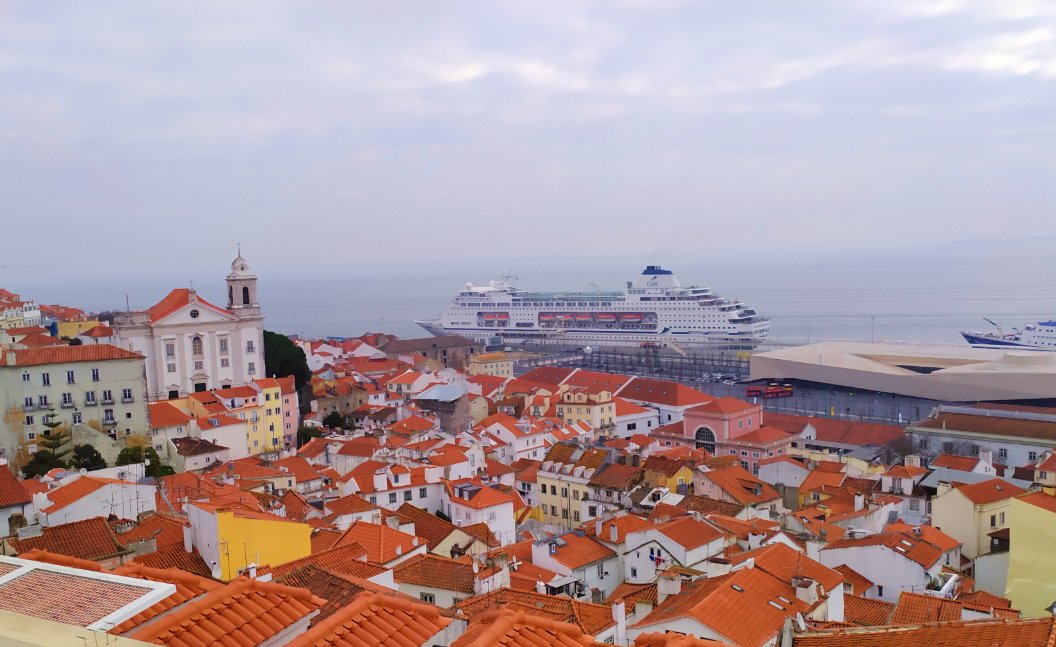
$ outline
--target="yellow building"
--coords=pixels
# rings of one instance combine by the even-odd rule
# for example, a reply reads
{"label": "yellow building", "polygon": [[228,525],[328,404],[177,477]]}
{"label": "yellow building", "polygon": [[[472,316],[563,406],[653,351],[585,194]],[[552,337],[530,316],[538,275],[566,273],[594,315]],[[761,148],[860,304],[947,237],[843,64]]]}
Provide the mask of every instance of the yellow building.
{"label": "yellow building", "polygon": [[593,390],[583,387],[571,387],[562,394],[560,402],[556,405],[557,415],[568,423],[586,422],[601,435],[606,435],[614,428],[615,404],[611,392],[606,390]]}
{"label": "yellow building", "polygon": [[538,498],[542,522],[558,525],[568,529],[580,526],[580,502],[589,498],[590,489],[588,484],[595,471],[604,463],[608,455],[606,450],[596,448],[584,449],[575,444],[560,443],[552,447],[537,472]]}
{"label": "yellow building", "polygon": [[1021,610],[1025,617],[1042,617],[1049,614],[1048,608],[1056,601],[1056,553],[1052,549],[1053,537],[1056,537],[1056,497],[1040,492],[1032,492],[1012,500],[1009,512],[1010,545],[1007,584],[1005,596],[1011,600],[1013,608]]}
{"label": "yellow building", "polygon": [[500,377],[513,377],[513,361],[504,352],[492,352],[473,356],[466,363],[466,372],[470,375],[488,375]]}
{"label": "yellow building", "polygon": [[260,431],[265,441],[263,451],[279,451],[284,447],[283,436],[282,398],[281,385],[278,380],[271,378],[254,380],[252,385],[260,394],[257,399],[263,409],[263,416]]}
{"label": "yellow building", "polygon": [[667,487],[671,492],[688,493],[688,485],[692,483],[694,474],[693,470],[687,462],[659,456],[649,456],[642,465],[644,480],[659,487]]}
{"label": "yellow building", "polygon": [[57,337],[64,338],[72,339],[93,328],[103,324],[97,320],[90,321],[63,321],[57,323]]}
{"label": "yellow building", "polygon": [[286,520],[270,514],[242,509],[231,509],[194,501],[185,505],[191,528],[192,543],[206,562],[212,566],[214,576],[226,582],[246,572],[250,566],[277,566],[311,554],[311,527],[307,524]]}
{"label": "yellow building", "polygon": [[997,478],[977,483],[944,488],[940,486],[939,494],[931,500],[932,524],[962,543],[961,554],[972,559],[990,552],[990,533],[1008,527],[1008,517],[1014,496],[1025,494],[1025,490]]}
{"label": "yellow building", "polygon": [[[243,386],[189,394],[187,398],[189,413],[195,417],[206,417],[211,415],[222,414],[232,416],[246,422],[246,445],[248,454],[255,455],[276,450],[282,448],[281,406],[281,390],[276,382],[276,386],[259,391],[252,386]],[[272,411],[270,417],[267,412],[270,407]],[[270,394],[271,400],[265,399]],[[272,425],[275,431],[270,431]]]}

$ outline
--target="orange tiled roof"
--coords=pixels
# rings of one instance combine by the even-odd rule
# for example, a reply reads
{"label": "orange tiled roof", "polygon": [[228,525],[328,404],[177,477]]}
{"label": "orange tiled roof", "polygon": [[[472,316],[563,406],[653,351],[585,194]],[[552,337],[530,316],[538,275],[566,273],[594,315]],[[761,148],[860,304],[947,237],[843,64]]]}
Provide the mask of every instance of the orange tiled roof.
{"label": "orange tiled roof", "polygon": [[16,362],[10,365],[27,366],[62,363],[107,361],[114,360],[142,359],[143,355],[108,344],[83,344],[74,346],[65,345],[9,351],[0,354],[0,366],[7,365],[7,355],[13,353]]}
{"label": "orange tiled roof", "polygon": [[455,525],[405,501],[394,514],[403,522],[410,522],[414,524],[414,530],[415,534],[425,539],[430,549],[434,548],[452,532],[456,529]]}
{"label": "orange tiled roof", "polygon": [[1050,495],[1042,491],[1038,491],[1016,497],[1021,501],[1048,511],[1056,513],[1056,496]]}
{"label": "orange tiled roof", "polygon": [[23,483],[14,475],[9,466],[0,466],[0,508],[5,508],[24,505],[32,502],[32,497]]}
{"label": "orange tiled roof", "polygon": [[[731,642],[744,647],[759,647],[774,638],[781,630],[786,618],[808,612],[810,607],[796,597],[795,590],[786,583],[761,569],[753,568],[742,568],[723,576],[684,583],[680,594],[669,596],[634,626],[645,627],[687,618],[695,620]],[[749,616],[752,622],[744,622]]]}
{"label": "orange tiled roof", "polygon": [[549,647],[601,647],[601,643],[596,642],[577,625],[527,613],[523,611],[506,608],[495,613],[473,616],[465,632],[451,643],[451,647],[468,647],[488,645],[518,647],[544,646]]}
{"label": "orange tiled roof", "polygon": [[861,422],[790,414],[767,411],[765,416],[767,425],[775,425],[797,434],[808,424],[815,428],[817,439],[821,441],[862,446],[881,446],[905,436],[904,428],[898,425]]}
{"label": "orange tiled roof", "polygon": [[963,601],[943,598],[926,594],[902,591],[892,614],[890,624],[901,625],[962,620],[964,608],[983,613],[987,613],[995,617],[1018,618],[1020,614],[1016,610],[1005,608],[992,608]]}
{"label": "orange tiled roof", "polygon": [[75,522],[42,528],[41,535],[22,539],[14,538],[9,541],[19,553],[37,548],[47,551],[93,561],[101,561],[123,555],[129,552],[118,540],[104,517],[96,517]]}
{"label": "orange tiled roof", "polygon": [[175,568],[163,569],[148,567],[138,563],[127,563],[114,570],[114,574],[129,577],[174,584],[177,588],[174,593],[114,627],[108,633],[119,635],[126,634],[159,616],[168,613],[207,592],[219,588],[222,584],[213,580]]}
{"label": "orange tiled roof", "polygon": [[748,505],[780,498],[780,494],[769,484],[762,481],[739,465],[708,471],[702,475],[713,482],[728,495],[742,505]]}
{"label": "orange tiled roof", "polygon": [[183,532],[186,522],[182,519],[168,516],[163,514],[156,513],[143,518],[129,531],[118,535],[121,542],[125,544],[147,540],[153,538],[157,549],[177,544],[183,544]]}
{"label": "orange tiled roof", "polygon": [[430,639],[453,621],[441,615],[437,607],[421,602],[374,593],[364,593],[358,596],[349,604],[288,643],[288,647],[363,647],[387,644],[414,646],[430,644]]}
{"label": "orange tiled roof", "polygon": [[595,537],[599,540],[611,544],[612,542],[612,527],[616,528],[616,544],[624,544],[627,533],[643,531],[655,526],[653,524],[641,517],[631,514],[627,514],[602,521],[600,535],[596,534],[597,524],[593,522],[588,522],[583,526],[587,534]]}
{"label": "orange tiled roof", "polygon": [[393,567],[393,577],[396,582],[437,588],[471,594],[474,592],[474,582],[475,576],[472,565],[469,561],[460,560],[429,554],[422,554],[409,559]]}
{"label": "orange tiled roof", "polygon": [[862,626],[878,626],[891,624],[890,619],[896,604],[889,602],[847,594],[844,598],[845,618],[846,622]]}
{"label": "orange tiled roof", "polygon": [[[945,552],[952,550],[962,545],[959,541],[948,535],[938,528],[931,525],[912,526],[908,524],[900,522],[896,522],[885,525],[885,532],[901,532],[914,535],[935,546],[941,549]],[[920,534],[916,534],[918,530]]]}
{"label": "orange tiled roof", "polygon": [[937,562],[944,552],[941,548],[912,535],[899,532],[877,534],[859,538],[844,538],[833,542],[822,550],[840,549],[866,546],[883,545],[928,569]]}
{"label": "orange tiled roof", "polygon": [[919,647],[923,645],[931,647],[957,647],[991,645],[1005,647],[1041,647],[1056,644],[1056,619],[1051,617],[1016,620],[1007,619],[946,622],[897,627],[874,627],[855,629],[841,629],[832,631],[802,634],[795,637],[793,647]]}
{"label": "orange tiled roof", "polygon": [[136,485],[132,483],[115,479],[86,476],[82,476],[58,488],[51,490],[46,494],[52,504],[40,510],[47,514],[53,514],[86,496],[108,485]]}
{"label": "orange tiled roof", "polygon": [[596,562],[617,556],[613,550],[593,539],[577,532],[571,532],[560,536],[559,540],[550,540],[559,542],[555,552],[549,554],[556,561],[571,569],[575,570]]}
{"label": "orange tiled roof", "polygon": [[931,461],[929,465],[932,469],[939,468],[944,468],[962,471],[972,471],[978,464],[980,460],[978,457],[970,457],[947,454],[940,454]]}
{"label": "orange tiled roof", "polygon": [[866,591],[874,586],[873,582],[846,564],[833,567],[833,569],[844,577],[845,583],[850,583],[852,587],[850,593],[856,595],[863,595]]}
{"label": "orange tiled roof", "polygon": [[392,590],[364,579],[340,575],[326,570],[312,564],[308,564],[286,574],[274,581],[282,585],[307,589],[314,595],[327,601],[320,609],[319,613],[310,623],[314,625],[329,617],[351,602],[364,591],[401,595]]}
{"label": "orange tiled roof", "polygon": [[689,406],[701,404],[712,401],[713,397],[697,390],[676,382],[648,378],[636,377],[618,391],[617,396],[624,398],[670,406]]}
{"label": "orange tiled roof", "polygon": [[988,480],[977,483],[957,486],[956,490],[977,505],[985,505],[1023,494],[1026,490],[998,478]]}
{"label": "orange tiled roof", "polygon": [[684,634],[669,631],[662,633],[657,632],[641,634],[635,638],[634,647],[724,647],[726,643]]}
{"label": "orange tiled roof", "polygon": [[259,644],[277,635],[320,608],[325,602],[304,589],[240,577],[225,585],[214,589],[197,599],[169,614],[161,616],[154,622],[130,634],[133,639],[175,647],[187,647],[214,644],[249,645]]}
{"label": "orange tiled roof", "polygon": [[396,559],[402,555],[407,555],[421,546],[425,546],[425,540],[420,537],[413,536],[382,524],[373,524],[360,521],[356,521],[350,525],[335,546],[343,546],[352,543],[356,543],[366,550],[368,560],[375,563],[384,564]]}
{"label": "orange tiled roof", "polygon": [[653,526],[656,531],[666,536],[679,545],[688,550],[692,549],[722,538],[724,533],[709,523],[699,520],[691,516],[686,516]]}
{"label": "orange tiled roof", "polygon": [[1011,608],[1011,600],[980,590],[969,593],[963,594],[957,599],[968,603],[1001,609],[1006,609]]}
{"label": "orange tiled roof", "polygon": [[725,415],[731,415],[760,406],[733,397],[725,396],[694,407],[689,411],[703,413],[709,413]]}
{"label": "orange tiled roof", "polygon": [[455,608],[465,616],[471,618],[479,614],[497,611],[505,607],[523,611],[530,614],[576,624],[586,633],[595,635],[615,625],[610,606],[581,602],[562,596],[554,596],[542,594],[532,591],[523,591],[507,588],[503,588],[492,592],[470,598],[456,604]]}
{"label": "orange tiled roof", "polygon": [[840,573],[812,559],[783,543],[774,543],[738,555],[730,561],[734,564],[741,564],[749,558],[754,559],[755,567],[763,570],[791,585],[792,579],[797,576],[807,577],[821,584],[826,593],[830,592],[843,585],[844,578]]}
{"label": "orange tiled roof", "polygon": [[133,562],[147,566],[162,569],[175,568],[206,577],[212,577],[211,569],[196,549],[188,553],[181,543],[160,548],[155,552],[137,556],[133,558]]}

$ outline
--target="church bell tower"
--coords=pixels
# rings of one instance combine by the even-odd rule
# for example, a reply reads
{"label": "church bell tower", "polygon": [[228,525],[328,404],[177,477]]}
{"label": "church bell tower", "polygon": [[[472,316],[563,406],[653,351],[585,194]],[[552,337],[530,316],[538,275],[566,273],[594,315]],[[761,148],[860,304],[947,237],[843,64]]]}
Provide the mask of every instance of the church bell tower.
{"label": "church bell tower", "polygon": [[260,308],[257,293],[257,278],[252,272],[247,262],[242,256],[239,249],[238,257],[231,263],[231,272],[226,279],[228,290],[228,299],[227,308],[240,317],[255,316],[260,316]]}

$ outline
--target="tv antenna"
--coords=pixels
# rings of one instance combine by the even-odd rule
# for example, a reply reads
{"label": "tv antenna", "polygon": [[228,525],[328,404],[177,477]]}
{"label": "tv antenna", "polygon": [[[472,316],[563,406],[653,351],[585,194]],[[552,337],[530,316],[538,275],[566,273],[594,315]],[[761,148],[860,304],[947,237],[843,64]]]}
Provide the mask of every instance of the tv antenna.
{"label": "tv antenna", "polygon": [[499,277],[505,282],[508,283],[514,280],[519,280],[518,276],[512,274],[512,268],[507,270],[507,273]]}

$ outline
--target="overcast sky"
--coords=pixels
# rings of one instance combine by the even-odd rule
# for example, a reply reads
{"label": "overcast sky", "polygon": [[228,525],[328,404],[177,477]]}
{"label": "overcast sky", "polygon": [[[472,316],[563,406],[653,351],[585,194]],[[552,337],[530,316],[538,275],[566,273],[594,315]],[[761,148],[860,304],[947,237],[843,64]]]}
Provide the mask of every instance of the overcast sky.
{"label": "overcast sky", "polygon": [[226,266],[238,241],[257,267],[277,272],[308,265],[466,258],[609,256],[683,254],[718,246],[755,252],[900,246],[958,239],[1056,237],[1056,4],[1047,0],[962,0],[790,2],[562,1],[510,2],[254,2],[0,2],[0,183],[8,280],[28,271],[73,271],[77,278],[167,274],[182,265]]}

